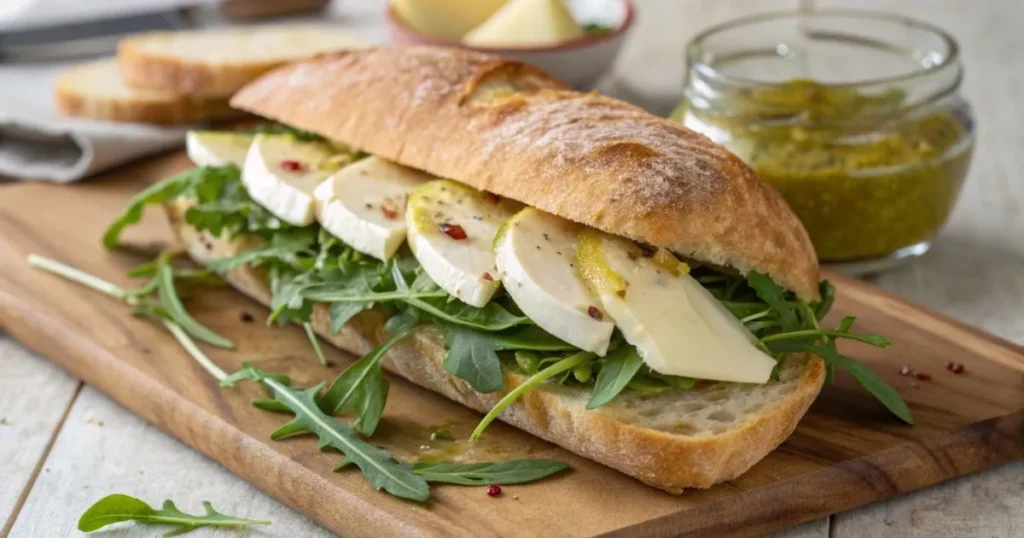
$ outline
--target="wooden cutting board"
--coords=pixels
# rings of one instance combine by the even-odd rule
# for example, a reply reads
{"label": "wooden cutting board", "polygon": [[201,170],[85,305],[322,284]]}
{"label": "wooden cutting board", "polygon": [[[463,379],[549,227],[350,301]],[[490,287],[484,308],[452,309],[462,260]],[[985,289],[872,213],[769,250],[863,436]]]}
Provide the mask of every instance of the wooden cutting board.
{"label": "wooden cutting board", "polygon": [[[267,436],[287,419],[249,406],[261,390],[250,382],[235,390],[221,389],[157,324],[132,317],[127,308],[104,296],[29,267],[24,258],[31,252],[55,258],[121,284],[131,284],[124,271],[144,260],[143,256],[103,251],[98,242],[102,230],[133,193],[152,181],[189,166],[181,155],[173,154],[120,170],[103,179],[72,186],[25,184],[0,186],[0,327],[123,405],[295,509],[344,536],[562,536],[753,536],[886,498],[1024,456],[1024,349],[857,282],[833,275],[839,292],[831,323],[843,315],[856,315],[860,329],[889,335],[894,344],[884,351],[852,344],[845,351],[874,368],[904,395],[918,422],[914,428],[901,424],[844,374],[825,389],[790,439],[744,476],[711,489],[673,497],[502,424],[491,427],[483,444],[471,450],[490,459],[528,455],[566,460],[574,470],[559,477],[531,485],[506,487],[504,496],[490,499],[480,487],[434,486],[429,504],[408,503],[371,490],[356,472],[331,473],[338,455],[320,452],[310,437],[272,443]],[[207,350],[223,369],[234,372],[244,360],[287,373],[302,387],[334,377],[352,358],[336,350],[329,355],[336,368],[319,367],[300,328],[269,328],[248,318],[265,319],[264,308],[227,288],[210,290],[186,299],[188,307],[201,322],[238,343],[237,351]],[[465,439],[480,415],[395,377],[378,441],[401,457],[412,458],[429,443],[428,430],[443,424]],[[153,209],[140,227],[130,230],[125,240],[152,247],[171,238],[160,212]],[[930,382],[898,375],[902,364],[932,375]],[[945,369],[949,360],[965,364],[968,372],[957,376]]]}

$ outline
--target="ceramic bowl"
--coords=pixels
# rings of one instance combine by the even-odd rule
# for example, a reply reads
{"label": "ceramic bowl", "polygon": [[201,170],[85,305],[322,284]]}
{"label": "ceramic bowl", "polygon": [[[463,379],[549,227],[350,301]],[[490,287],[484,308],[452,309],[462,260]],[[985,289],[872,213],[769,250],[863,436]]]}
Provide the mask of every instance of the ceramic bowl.
{"label": "ceramic bowl", "polygon": [[403,20],[389,3],[386,15],[387,25],[392,42],[404,45],[434,45],[459,47],[516,59],[538,66],[578,89],[591,89],[613,64],[635,19],[635,9],[631,0],[571,0],[567,3],[578,19],[597,22],[613,29],[608,32],[593,34],[553,45],[514,47],[470,47],[457,41],[425,33],[411,27]]}

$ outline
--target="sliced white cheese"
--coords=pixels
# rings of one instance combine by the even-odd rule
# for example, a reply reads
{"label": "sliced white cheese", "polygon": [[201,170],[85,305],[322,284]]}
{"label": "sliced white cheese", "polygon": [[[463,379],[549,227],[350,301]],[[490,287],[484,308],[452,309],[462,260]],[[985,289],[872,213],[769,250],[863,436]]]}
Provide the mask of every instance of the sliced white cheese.
{"label": "sliced white cheese", "polygon": [[556,44],[581,37],[585,32],[575,19],[563,0],[510,0],[479,26],[474,29],[463,38],[463,43],[471,46],[484,47],[507,47]]}
{"label": "sliced white cheese", "polygon": [[508,204],[484,193],[450,180],[435,180],[422,185],[410,197],[406,215],[410,248],[428,276],[445,291],[472,306],[483,307],[490,301],[500,285],[492,254],[492,245],[497,231],[514,211]]}
{"label": "sliced white cheese", "polygon": [[511,218],[499,232],[494,245],[495,262],[504,287],[522,311],[547,332],[579,348],[602,356],[606,353],[614,327],[610,317],[605,315],[599,298],[591,292],[580,276],[577,267],[577,248],[579,227],[568,221],[533,208],[526,208]]}
{"label": "sliced white cheese", "polygon": [[242,181],[251,197],[280,219],[297,226],[304,226],[314,222],[314,189],[333,172],[321,165],[328,161],[337,151],[329,145],[317,142],[301,141],[286,135],[256,135],[250,148],[242,172]]}
{"label": "sliced white cheese", "polygon": [[776,362],[754,346],[753,336],[725,308],[684,271],[675,270],[663,261],[648,257],[635,245],[628,241],[588,229],[581,236],[578,256],[583,277],[594,292],[598,294],[606,311],[619,328],[627,342],[635,346],[646,364],[653,370],[662,374],[733,382],[766,383]]}
{"label": "sliced white cheese", "polygon": [[202,167],[206,166],[217,167],[232,164],[242,168],[254,136],[247,133],[224,131],[188,131],[186,138],[186,152],[190,160],[197,166]]}
{"label": "sliced white cheese", "polygon": [[407,229],[405,217],[408,196],[425,182],[433,178],[428,174],[376,157],[369,157],[341,169],[315,189],[317,219],[325,230],[357,250],[381,260],[387,260],[396,252],[405,240]]}

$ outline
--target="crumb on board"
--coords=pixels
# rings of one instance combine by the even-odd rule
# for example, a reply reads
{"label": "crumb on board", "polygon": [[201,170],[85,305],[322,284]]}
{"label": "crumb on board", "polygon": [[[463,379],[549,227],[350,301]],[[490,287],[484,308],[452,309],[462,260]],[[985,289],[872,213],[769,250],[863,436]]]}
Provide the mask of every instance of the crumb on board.
{"label": "crumb on board", "polygon": [[10,425],[13,423],[6,417],[0,417],[0,425]]}

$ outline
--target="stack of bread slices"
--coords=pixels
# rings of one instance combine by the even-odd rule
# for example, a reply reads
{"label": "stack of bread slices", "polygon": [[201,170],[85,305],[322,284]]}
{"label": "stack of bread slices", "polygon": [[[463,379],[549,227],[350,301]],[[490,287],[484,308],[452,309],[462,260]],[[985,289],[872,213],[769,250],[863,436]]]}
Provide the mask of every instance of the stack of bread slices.
{"label": "stack of bread slices", "polygon": [[173,125],[196,124],[236,117],[241,113],[228,106],[228,99],[236,90],[278,65],[329,51],[364,47],[363,41],[337,29],[325,26],[303,25],[287,25],[170,32],[148,32],[127,37],[119,43],[116,57],[87,62],[70,68],[58,78],[54,90],[55,108],[63,115],[101,120]]}

